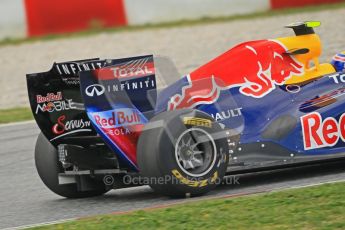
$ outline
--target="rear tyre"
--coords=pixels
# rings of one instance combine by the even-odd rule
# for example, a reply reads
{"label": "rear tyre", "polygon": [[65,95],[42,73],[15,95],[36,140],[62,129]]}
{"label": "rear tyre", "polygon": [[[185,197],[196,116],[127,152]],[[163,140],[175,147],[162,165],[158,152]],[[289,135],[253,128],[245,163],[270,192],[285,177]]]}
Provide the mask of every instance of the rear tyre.
{"label": "rear tyre", "polygon": [[137,156],[139,169],[141,174],[151,187],[157,192],[166,195],[172,196],[199,195],[207,193],[217,186],[225,175],[228,163],[228,144],[225,130],[207,114],[196,110],[174,110],[176,111],[163,112],[152,119],[145,127],[138,141]]}
{"label": "rear tyre", "polygon": [[62,166],[58,160],[58,154],[56,149],[46,138],[42,133],[40,133],[37,140],[35,150],[35,162],[37,171],[41,179],[46,186],[53,192],[61,196],[68,198],[81,198],[97,196],[101,195],[107,192],[107,190],[102,182],[96,181],[94,187],[98,188],[91,191],[79,191],[76,183],[60,185],[58,181],[58,174],[63,172]]}

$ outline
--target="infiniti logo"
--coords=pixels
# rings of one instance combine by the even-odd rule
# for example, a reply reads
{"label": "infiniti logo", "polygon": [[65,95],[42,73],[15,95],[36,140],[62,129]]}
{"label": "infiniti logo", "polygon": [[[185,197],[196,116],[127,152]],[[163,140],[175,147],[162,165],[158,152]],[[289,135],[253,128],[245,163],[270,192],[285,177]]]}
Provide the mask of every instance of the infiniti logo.
{"label": "infiniti logo", "polygon": [[92,97],[96,95],[99,96],[103,94],[104,94],[105,90],[104,86],[103,86],[99,84],[95,84],[88,86],[85,90],[86,95],[90,97]]}

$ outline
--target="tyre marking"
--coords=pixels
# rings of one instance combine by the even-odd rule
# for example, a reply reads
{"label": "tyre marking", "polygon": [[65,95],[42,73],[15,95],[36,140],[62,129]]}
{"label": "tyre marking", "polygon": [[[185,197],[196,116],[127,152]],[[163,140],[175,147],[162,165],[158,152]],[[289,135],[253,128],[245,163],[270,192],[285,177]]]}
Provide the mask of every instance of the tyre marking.
{"label": "tyre marking", "polygon": [[208,119],[199,118],[195,117],[184,117],[183,119],[183,123],[186,125],[197,126],[201,126],[211,128],[212,126],[212,121]]}
{"label": "tyre marking", "polygon": [[198,179],[191,180],[187,178],[184,177],[177,169],[173,169],[172,172],[173,175],[182,183],[188,186],[193,187],[203,187],[208,185],[211,184],[215,183],[218,178],[218,171],[215,172],[210,178],[201,180],[196,180]]}

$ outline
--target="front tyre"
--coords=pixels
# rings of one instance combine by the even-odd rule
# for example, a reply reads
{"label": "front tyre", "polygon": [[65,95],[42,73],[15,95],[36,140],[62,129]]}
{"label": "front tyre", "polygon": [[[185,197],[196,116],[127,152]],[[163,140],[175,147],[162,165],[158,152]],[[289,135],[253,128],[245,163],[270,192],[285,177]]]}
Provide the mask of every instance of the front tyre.
{"label": "front tyre", "polygon": [[225,130],[207,114],[196,110],[177,110],[162,113],[153,118],[145,127],[139,139],[137,156],[138,164],[141,174],[153,189],[159,193],[171,196],[184,196],[185,194],[196,195],[200,195],[211,191],[221,181],[225,174],[228,163],[228,144]]}
{"label": "front tyre", "polygon": [[81,198],[97,196],[101,195],[107,192],[105,185],[101,182],[95,181],[95,186],[97,189],[89,191],[79,191],[76,184],[66,184],[60,185],[58,181],[58,174],[64,171],[58,160],[58,154],[56,149],[46,138],[42,133],[40,133],[37,140],[35,150],[35,162],[37,171],[41,179],[46,186],[53,192],[61,196],[68,198]]}

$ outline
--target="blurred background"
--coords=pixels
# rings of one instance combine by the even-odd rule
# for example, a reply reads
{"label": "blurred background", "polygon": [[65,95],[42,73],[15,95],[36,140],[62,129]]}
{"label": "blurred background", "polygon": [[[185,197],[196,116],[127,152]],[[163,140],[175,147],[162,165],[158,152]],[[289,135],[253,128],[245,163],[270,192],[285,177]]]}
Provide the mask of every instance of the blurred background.
{"label": "blurred background", "polygon": [[183,20],[199,19],[207,17],[217,17],[242,14],[292,7],[299,7],[309,5],[340,2],[340,0],[219,0],[216,2],[209,0],[166,0],[164,1],[156,0],[55,0],[2,0],[0,4],[1,19],[0,22],[1,27],[0,38],[9,38],[17,36],[39,36],[53,34],[59,34],[84,30],[133,25],[155,24]]}
{"label": "blurred background", "polygon": [[181,73],[187,73],[202,64],[243,41],[292,35],[292,31],[282,28],[287,24],[298,21],[311,20],[322,20],[322,27],[316,29],[323,39],[324,47],[324,55],[320,60],[327,61],[336,53],[345,49],[344,39],[345,31],[344,25],[345,5],[343,0],[187,0],[38,0],[0,0],[0,64],[1,68],[0,87],[1,94],[0,101],[0,109],[24,107],[28,107],[25,73],[48,71],[55,60],[57,62],[95,57],[108,58],[116,58],[148,54],[168,56],[173,59]]}

